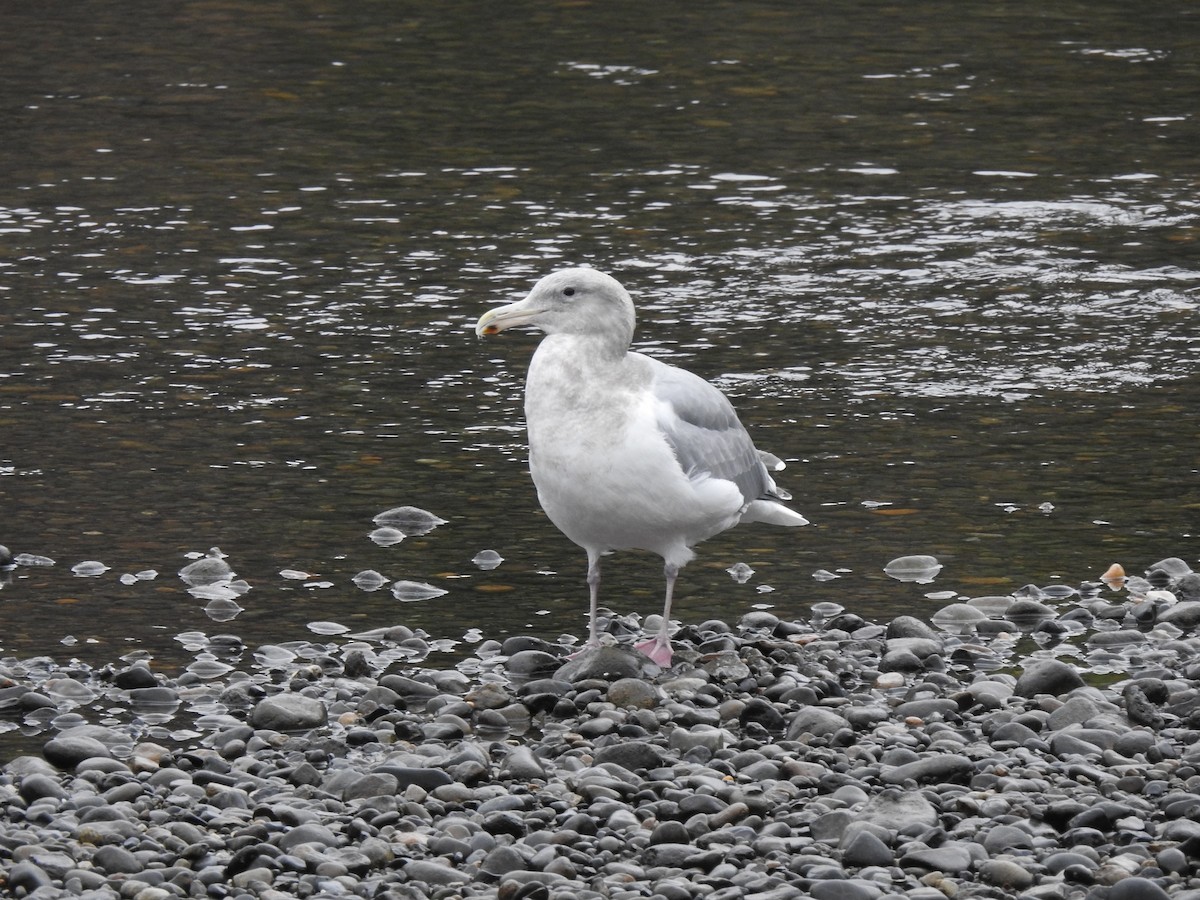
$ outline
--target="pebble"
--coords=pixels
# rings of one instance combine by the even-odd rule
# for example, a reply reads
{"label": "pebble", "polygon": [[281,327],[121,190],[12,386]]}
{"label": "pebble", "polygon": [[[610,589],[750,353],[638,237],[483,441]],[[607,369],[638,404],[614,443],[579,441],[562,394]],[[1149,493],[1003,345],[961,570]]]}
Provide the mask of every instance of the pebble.
{"label": "pebble", "polygon": [[[165,676],[141,661],[92,672],[78,663],[0,661],[0,706],[46,729],[0,767],[0,887],[14,896],[149,900],[189,897],[574,898],[904,900],[1013,896],[1039,900],[1200,899],[1200,640],[1182,627],[1192,573],[1168,557],[1150,573],[1156,592],[1174,591],[1178,604],[1038,587],[946,607],[928,623],[908,615],[877,626],[841,609],[805,623],[757,610],[736,623],[688,623],[675,640],[677,665],[665,672],[620,645],[566,660],[563,648],[526,635],[485,642],[488,651],[452,669],[387,661],[360,636],[300,654],[265,647],[258,655],[270,678],[238,672]],[[235,635],[215,635],[203,644],[212,659],[230,659],[243,648]],[[425,639],[398,628],[385,639],[414,651]],[[1071,640],[1076,656],[1044,649]],[[618,634],[634,632],[633,624],[613,619]],[[1011,629],[1035,636],[1014,646]]]}

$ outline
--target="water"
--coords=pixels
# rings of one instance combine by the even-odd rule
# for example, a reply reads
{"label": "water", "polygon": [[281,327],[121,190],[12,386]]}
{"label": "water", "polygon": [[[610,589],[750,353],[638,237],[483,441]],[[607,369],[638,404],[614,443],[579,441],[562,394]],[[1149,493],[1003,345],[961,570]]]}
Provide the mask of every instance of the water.
{"label": "water", "polygon": [[[466,654],[481,637],[584,632],[583,556],[541,516],[524,465],[520,382],[536,336],[514,333],[480,344],[469,333],[476,316],[558,266],[590,262],[622,278],[640,305],[639,347],[715,380],[734,400],[759,444],[789,461],[780,479],[813,525],[802,530],[740,529],[708,542],[681,579],[679,616],[731,618],[759,605],[806,619],[813,603],[836,603],[868,617],[937,610],[936,591],[973,596],[1096,577],[1115,559],[1134,572],[1169,554],[1197,561],[1198,256],[1198,12],[1184,3],[1133,11],[1120,3],[1001,6],[714,4],[699,13],[669,4],[439,4],[190,4],[96,3],[73,19],[15,6],[0,13],[4,60],[0,210],[0,544],[57,560],[53,568],[18,568],[1,592],[0,656],[76,658],[98,665],[132,654],[170,672],[193,662],[202,635],[237,634],[252,648],[405,624],[446,641],[446,660]],[[176,571],[215,545],[250,586],[232,619],[187,592]],[[627,552],[607,564],[603,600],[617,610],[655,612],[662,587],[659,560]],[[448,524],[386,548],[370,540],[375,514],[402,504],[431,510]],[[365,569],[447,590],[435,599],[405,603],[351,581]],[[931,586],[896,582],[881,571],[891,558],[929,553],[945,566]],[[71,575],[71,566],[94,559],[111,568],[94,578]],[[505,558],[491,571],[471,562],[485,548]],[[743,585],[723,571],[740,561],[756,571]],[[119,580],[152,568],[157,578]]]}

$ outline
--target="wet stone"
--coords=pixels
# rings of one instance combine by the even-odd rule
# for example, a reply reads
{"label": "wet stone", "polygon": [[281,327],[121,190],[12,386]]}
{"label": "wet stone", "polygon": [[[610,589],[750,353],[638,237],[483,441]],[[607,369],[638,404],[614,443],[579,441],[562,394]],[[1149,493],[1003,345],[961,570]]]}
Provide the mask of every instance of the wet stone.
{"label": "wet stone", "polygon": [[314,728],[325,724],[327,720],[327,707],[322,701],[294,694],[288,694],[266,698],[257,704],[251,714],[251,723],[257,728],[263,728],[279,731],[293,731]]}
{"label": "wet stone", "polygon": [[879,837],[868,831],[860,830],[850,838],[842,848],[842,859],[845,864],[860,868],[870,866],[885,866],[892,865],[895,861],[893,852]]}
{"label": "wet stone", "polygon": [[1016,694],[1023,697],[1032,697],[1042,694],[1060,696],[1085,685],[1076,667],[1060,661],[1051,659],[1049,660],[1036,660],[1029,663],[1018,678],[1015,689]]}
{"label": "wet stone", "polygon": [[111,755],[108,747],[97,739],[85,736],[71,736],[63,735],[47,742],[43,748],[43,753],[48,761],[61,768],[71,770],[84,761],[96,757],[107,757]]}

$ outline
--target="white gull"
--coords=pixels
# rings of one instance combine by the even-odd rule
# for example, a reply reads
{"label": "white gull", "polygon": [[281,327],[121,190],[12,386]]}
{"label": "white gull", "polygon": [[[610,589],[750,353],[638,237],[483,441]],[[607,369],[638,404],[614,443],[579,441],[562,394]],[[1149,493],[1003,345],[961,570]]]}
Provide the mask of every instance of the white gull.
{"label": "white gull", "polygon": [[601,556],[618,549],[643,549],[663,556],[666,591],[661,627],[654,637],[635,645],[658,665],[669,666],[672,654],[669,635],[672,594],[679,570],[695,556],[692,546],[744,521],[789,526],[806,525],[808,520],[781,503],[791,497],[774,483],[767,469],[783,469],[781,460],[757,450],[724,393],[694,374],[630,350],[636,315],[630,295],[616,279],[591,268],[571,268],[543,277],[524,300],[487,311],[476,323],[476,335],[491,335],[516,326],[532,326],[546,332],[528,369],[525,400],[530,470],[541,505],[555,526],[587,552],[590,595],[590,632],[586,647],[598,646],[597,611]]}

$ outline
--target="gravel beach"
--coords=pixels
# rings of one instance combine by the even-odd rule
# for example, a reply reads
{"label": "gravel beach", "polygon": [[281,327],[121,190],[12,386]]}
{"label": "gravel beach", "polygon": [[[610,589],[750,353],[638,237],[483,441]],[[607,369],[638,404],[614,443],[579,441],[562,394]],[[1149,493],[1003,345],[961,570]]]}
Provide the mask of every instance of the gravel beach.
{"label": "gravel beach", "polygon": [[95,669],[42,660],[0,660],[0,713],[33,747],[0,767],[0,895],[165,900],[172,897],[567,898],[933,900],[951,897],[1200,898],[1200,575],[1171,557],[1122,583],[1023,588],[1012,595],[958,599],[928,617],[869,622],[832,604],[818,604],[811,619],[793,622],[761,610],[732,623],[683,621],[671,670],[661,670],[624,646],[646,623],[606,616],[613,644],[570,660],[565,649],[530,636],[479,642],[471,659],[440,670],[419,652],[429,638],[400,627],[311,645],[245,648],[233,634],[205,640],[189,670],[171,679],[138,662]]}

